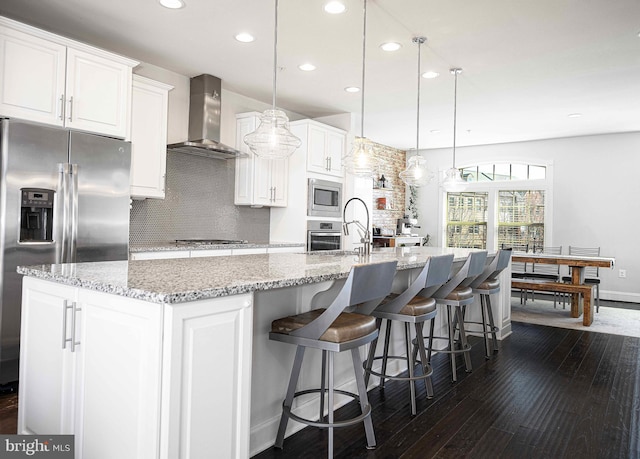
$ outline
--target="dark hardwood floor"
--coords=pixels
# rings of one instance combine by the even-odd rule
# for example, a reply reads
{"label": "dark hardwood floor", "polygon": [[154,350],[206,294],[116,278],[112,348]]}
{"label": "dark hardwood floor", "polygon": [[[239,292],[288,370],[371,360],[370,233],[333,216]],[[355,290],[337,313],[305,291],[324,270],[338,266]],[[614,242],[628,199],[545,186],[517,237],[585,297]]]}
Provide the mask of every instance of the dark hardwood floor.
{"label": "dark hardwood floor", "polygon": [[[640,339],[635,338],[513,322],[513,335],[501,342],[500,353],[485,361],[482,341],[474,338],[472,350],[473,372],[465,374],[459,358],[459,382],[451,384],[447,355],[434,356],[434,398],[426,401],[423,384],[419,384],[418,415],[410,415],[408,384],[390,380],[384,390],[372,389],[369,394],[373,409],[373,419],[378,447],[367,451],[362,424],[336,430],[336,458],[529,458],[640,458]],[[307,428],[284,440],[284,450],[270,448],[254,458],[326,458],[326,430]],[[352,403],[337,411],[344,419],[357,412],[356,404]]]}
{"label": "dark hardwood floor", "polygon": [[[373,418],[378,446],[370,451],[366,449],[362,425],[336,430],[335,458],[519,458],[640,458],[640,339],[628,337],[526,324],[513,322],[514,334],[501,342],[500,352],[490,360],[485,360],[482,342],[473,338],[472,356],[474,371],[466,375],[459,361],[459,383],[451,384],[447,355],[434,356],[434,399],[425,400],[423,384],[418,384],[418,415],[410,416],[408,387],[405,383],[390,381],[384,390],[372,389],[369,394],[373,407]],[[258,455],[256,459],[279,458],[326,458],[326,432],[308,427],[285,440],[283,451],[272,448]],[[16,433],[17,398],[15,393],[0,394],[0,434]],[[357,411],[353,403],[337,411],[343,417],[348,417]]]}

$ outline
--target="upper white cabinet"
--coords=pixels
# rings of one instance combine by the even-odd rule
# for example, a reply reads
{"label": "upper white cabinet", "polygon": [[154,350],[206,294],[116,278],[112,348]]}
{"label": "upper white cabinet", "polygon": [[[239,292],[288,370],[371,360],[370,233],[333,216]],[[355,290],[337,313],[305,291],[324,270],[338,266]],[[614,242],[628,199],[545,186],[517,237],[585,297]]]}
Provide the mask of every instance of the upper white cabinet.
{"label": "upper white cabinet", "polygon": [[346,140],[346,135],[345,131],[311,120],[299,120],[291,123],[291,129],[294,134],[301,138],[302,142],[301,149],[306,150],[307,160],[307,171],[310,172],[343,178],[343,169],[341,163],[345,148]]}
{"label": "upper white cabinet", "polygon": [[123,138],[128,135],[131,97],[132,69],[138,62],[4,18],[0,16],[0,115],[19,118],[48,124],[61,126]]}
{"label": "upper white cabinet", "polygon": [[136,199],[151,198],[165,198],[166,158],[168,99],[168,92],[174,87],[137,75],[133,75],[131,114],[131,135],[132,149],[131,172],[131,196]]}
{"label": "upper white cabinet", "polygon": [[236,114],[236,149],[246,154],[246,156],[237,157],[235,171],[235,192],[234,203],[238,205],[286,207],[288,199],[288,185],[289,159],[267,159],[259,157],[252,153],[243,140],[244,136],[257,128],[260,114],[256,112]]}

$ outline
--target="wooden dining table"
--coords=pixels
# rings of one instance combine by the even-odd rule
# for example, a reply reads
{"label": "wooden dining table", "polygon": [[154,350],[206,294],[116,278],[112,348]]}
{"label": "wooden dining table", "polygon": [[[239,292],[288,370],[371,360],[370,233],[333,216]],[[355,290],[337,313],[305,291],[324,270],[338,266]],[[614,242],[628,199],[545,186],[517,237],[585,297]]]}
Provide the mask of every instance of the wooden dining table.
{"label": "wooden dining table", "polygon": [[[585,283],[585,270],[587,267],[608,268],[612,269],[615,263],[615,259],[610,257],[599,257],[568,255],[560,255],[537,253],[516,252],[512,253],[512,262],[533,263],[560,265],[565,265],[571,267],[571,284],[578,286],[585,286],[590,285]],[[591,307],[592,295],[589,295],[582,298],[579,292],[571,292],[571,317],[578,318],[584,311],[583,324],[589,326],[593,321],[593,308]]]}

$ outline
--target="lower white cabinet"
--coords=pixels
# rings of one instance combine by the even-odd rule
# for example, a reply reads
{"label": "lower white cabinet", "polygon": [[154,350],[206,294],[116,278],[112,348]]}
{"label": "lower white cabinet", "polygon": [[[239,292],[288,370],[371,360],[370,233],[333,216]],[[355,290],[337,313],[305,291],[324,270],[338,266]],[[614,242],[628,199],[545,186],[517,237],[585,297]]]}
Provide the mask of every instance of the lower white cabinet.
{"label": "lower white cabinet", "polygon": [[135,199],[154,198],[165,198],[165,192],[167,130],[168,104],[168,92],[174,87],[137,75],[133,75],[131,121],[132,158],[131,163],[131,197]]}
{"label": "lower white cabinet", "polygon": [[252,153],[243,140],[245,135],[255,130],[259,124],[259,113],[255,112],[236,114],[236,148],[247,155],[237,157],[235,167],[235,186],[234,201],[235,205],[248,205],[256,207],[268,206],[273,207],[286,207],[288,199],[289,165],[289,159],[269,159],[261,158]]}
{"label": "lower white cabinet", "polygon": [[160,411],[162,356],[162,307],[153,304],[28,278],[24,278],[21,341],[18,434],[75,434],[76,458],[157,458],[159,453],[157,425],[160,421]]}
{"label": "lower white cabinet", "polygon": [[18,434],[75,434],[75,458],[107,459],[182,458],[194,459],[208,457],[249,458],[249,434],[252,331],[252,294],[246,294],[175,304],[159,304],[67,286],[25,276],[23,287]]}

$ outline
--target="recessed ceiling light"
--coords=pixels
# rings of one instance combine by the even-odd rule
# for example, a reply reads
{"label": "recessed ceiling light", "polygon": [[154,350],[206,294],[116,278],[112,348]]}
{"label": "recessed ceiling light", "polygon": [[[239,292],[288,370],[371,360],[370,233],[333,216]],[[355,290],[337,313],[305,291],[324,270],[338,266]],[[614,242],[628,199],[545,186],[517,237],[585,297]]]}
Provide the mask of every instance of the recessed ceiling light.
{"label": "recessed ceiling light", "polygon": [[184,7],[185,3],[181,0],[159,0],[160,4],[165,7],[171,9],[179,9]]}
{"label": "recessed ceiling light", "polygon": [[389,51],[390,52],[399,50],[402,46],[400,43],[394,42],[386,42],[388,43],[384,43],[379,47],[385,51]]}
{"label": "recessed ceiling light", "polygon": [[427,79],[431,79],[436,78],[440,75],[438,72],[432,71],[427,71],[422,74],[422,77]]}
{"label": "recessed ceiling light", "polygon": [[346,9],[346,6],[340,1],[331,1],[327,3],[326,3],[324,7],[325,12],[326,12],[330,14],[339,14],[343,13]]}
{"label": "recessed ceiling light", "polygon": [[578,118],[582,116],[582,114],[580,113],[573,113],[566,115],[571,118]]}
{"label": "recessed ceiling light", "polygon": [[255,37],[249,33],[243,32],[236,35],[235,34],[235,39],[240,42],[245,43],[249,43],[254,41]]}
{"label": "recessed ceiling light", "polygon": [[306,63],[298,66],[299,69],[305,71],[312,71],[316,69],[316,66],[310,63]]}
{"label": "recessed ceiling light", "polygon": [[436,129],[432,129],[434,130],[430,130],[430,133],[435,134],[440,133],[440,130]]}
{"label": "recessed ceiling light", "polygon": [[351,86],[353,87],[346,87],[344,90],[347,92],[352,93],[356,93],[360,91],[360,89],[359,87],[355,87]]}

